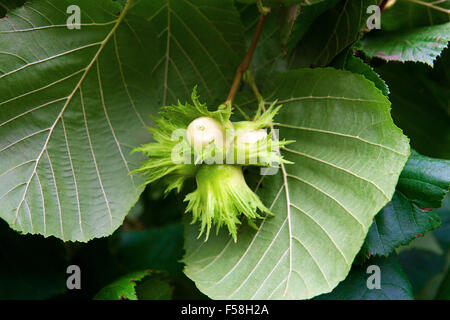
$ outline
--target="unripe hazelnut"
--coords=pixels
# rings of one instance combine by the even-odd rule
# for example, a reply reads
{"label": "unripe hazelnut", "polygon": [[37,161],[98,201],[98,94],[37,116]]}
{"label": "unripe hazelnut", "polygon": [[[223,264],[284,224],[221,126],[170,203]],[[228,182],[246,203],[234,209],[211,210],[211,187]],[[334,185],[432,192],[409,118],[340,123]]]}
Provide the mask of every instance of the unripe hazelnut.
{"label": "unripe hazelnut", "polygon": [[259,130],[249,131],[245,132],[237,136],[236,140],[237,144],[247,143],[250,144],[255,143],[260,140],[265,139],[267,136],[267,131],[264,129],[257,129]]}
{"label": "unripe hazelnut", "polygon": [[190,123],[187,129],[187,137],[190,144],[195,147],[205,147],[214,141],[216,147],[221,148],[224,146],[225,134],[224,129],[221,123],[214,119],[209,117],[199,117]]}

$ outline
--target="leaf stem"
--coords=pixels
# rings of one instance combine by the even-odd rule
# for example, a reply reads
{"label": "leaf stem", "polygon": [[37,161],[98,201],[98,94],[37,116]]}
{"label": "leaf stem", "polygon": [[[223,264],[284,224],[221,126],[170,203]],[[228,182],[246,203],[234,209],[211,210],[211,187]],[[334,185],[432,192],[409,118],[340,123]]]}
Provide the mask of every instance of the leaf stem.
{"label": "leaf stem", "polygon": [[268,7],[264,7],[263,2],[262,4],[262,0],[257,0],[257,6],[258,10],[261,14],[266,15],[269,13],[270,13],[271,9]]}
{"label": "leaf stem", "polygon": [[235,105],[236,108],[244,118],[245,120],[250,121],[250,118],[244,110],[242,110],[242,108],[237,105]]}
{"label": "leaf stem", "polygon": [[259,117],[262,114],[265,102],[257,86],[252,73],[250,70],[247,70],[244,75],[244,80],[251,88],[258,102],[258,108],[257,112],[255,116],[255,119]]}
{"label": "leaf stem", "polygon": [[232,104],[235,96],[239,87],[242,78],[245,72],[249,67],[259,39],[262,32],[263,27],[267,17],[267,14],[260,14],[260,18],[248,50],[242,62],[238,67],[231,87],[227,98],[226,103],[228,102]]}

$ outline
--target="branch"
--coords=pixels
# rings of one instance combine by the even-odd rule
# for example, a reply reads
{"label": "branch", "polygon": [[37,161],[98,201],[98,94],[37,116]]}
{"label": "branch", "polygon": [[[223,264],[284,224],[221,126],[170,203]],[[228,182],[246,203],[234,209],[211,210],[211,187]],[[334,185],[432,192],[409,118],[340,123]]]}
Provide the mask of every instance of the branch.
{"label": "branch", "polygon": [[263,27],[267,17],[267,14],[261,14],[259,21],[254,34],[249,48],[243,60],[237,69],[228,97],[226,101],[232,104],[235,96],[239,87],[242,77],[247,69],[248,69],[250,64],[257,45],[259,39],[262,32]]}
{"label": "branch", "polygon": [[387,6],[390,1],[391,0],[383,0],[379,1],[378,7],[380,8],[381,13],[385,13],[384,12]]}
{"label": "branch", "polygon": [[448,9],[437,6],[435,5],[443,2],[445,1],[440,1],[430,2],[430,3],[418,0],[408,0],[408,1],[416,4],[425,6],[435,10],[440,11],[445,13],[450,14],[450,9]]}

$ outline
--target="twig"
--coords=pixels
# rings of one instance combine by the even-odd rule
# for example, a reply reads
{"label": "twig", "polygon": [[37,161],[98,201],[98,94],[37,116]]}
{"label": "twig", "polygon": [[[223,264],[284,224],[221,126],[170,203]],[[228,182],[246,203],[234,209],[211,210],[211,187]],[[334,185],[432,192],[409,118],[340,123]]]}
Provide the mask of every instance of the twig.
{"label": "twig", "polygon": [[407,1],[421,5],[431,8],[435,10],[440,11],[445,13],[450,14],[450,9],[443,8],[435,5],[436,4],[441,3],[438,1],[431,3],[426,2],[418,0],[407,0]]}
{"label": "twig", "polygon": [[271,11],[270,7],[264,7],[263,2],[262,4],[262,0],[257,0],[257,6],[258,10],[261,14],[266,15]]}
{"label": "twig", "polygon": [[383,0],[379,1],[378,7],[380,8],[381,13],[384,13],[385,10],[387,5],[388,4],[390,0]]}
{"label": "twig", "polygon": [[239,87],[243,75],[248,68],[250,64],[257,45],[259,39],[262,32],[263,27],[267,17],[267,14],[260,14],[260,18],[248,50],[242,62],[238,67],[231,87],[226,102],[232,104],[235,96]]}

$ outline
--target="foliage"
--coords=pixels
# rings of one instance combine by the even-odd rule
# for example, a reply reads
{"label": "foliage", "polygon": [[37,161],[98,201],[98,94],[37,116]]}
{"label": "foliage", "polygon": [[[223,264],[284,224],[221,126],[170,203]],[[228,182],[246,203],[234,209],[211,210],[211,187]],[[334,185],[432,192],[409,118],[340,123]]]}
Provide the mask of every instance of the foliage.
{"label": "foliage", "polygon": [[390,203],[383,208],[377,215],[374,220],[365,242],[367,253],[371,255],[389,255],[393,250],[401,245],[406,245],[415,238],[424,234],[429,231],[440,227],[440,217],[431,209],[441,207],[442,201],[444,197],[448,192],[450,179],[449,160],[444,160],[434,159],[420,155],[416,152],[412,153],[400,176],[395,193]]}
{"label": "foliage", "polygon": [[[400,0],[382,9],[381,30],[368,30],[366,7],[379,4],[374,0],[284,0],[96,0],[0,0],[0,272],[0,299],[313,299],[449,299],[450,216],[448,191],[450,186],[449,33],[449,2]],[[215,165],[197,163],[188,171],[167,165],[176,142],[170,139],[173,128],[185,128],[198,116],[208,116],[231,128],[268,129],[267,141],[278,138],[279,153],[266,155],[279,164],[265,172],[246,162],[239,170],[239,178],[224,182]],[[77,264],[82,270],[82,290],[66,289],[66,267]],[[381,289],[371,291],[366,284],[368,267],[374,265],[381,267]],[[81,8],[80,28],[68,28],[71,4]],[[197,236],[211,220],[219,232],[211,232],[207,240]],[[232,211],[232,223],[223,223],[223,205],[233,203]],[[253,218],[246,224],[241,211]]]}
{"label": "foliage", "polygon": [[430,2],[431,6],[419,5],[413,1],[403,1],[391,7],[387,8],[382,20],[382,30],[369,35],[362,39],[362,47],[366,54],[384,59],[388,61],[407,61],[422,62],[432,66],[434,61],[448,45],[450,24],[449,23],[450,3],[447,1],[441,1],[436,4],[429,0],[423,2],[426,4]]}
{"label": "foliage", "polygon": [[146,300],[169,300],[172,296],[173,290],[164,278],[164,275],[147,271],[138,271],[124,276],[105,287],[94,297],[94,299],[101,300],[139,300],[137,299]]}
{"label": "foliage", "polygon": [[[341,283],[340,283],[332,293],[324,295],[318,297],[318,299],[331,300],[409,300],[413,299],[413,295],[411,286],[405,274],[402,270],[395,253],[386,258],[374,258],[367,261],[365,265],[355,266],[352,270],[351,274]],[[380,289],[368,289],[367,282],[368,276],[367,267],[371,265],[379,266],[383,273],[381,278]]]}
{"label": "foliage", "polygon": [[[297,141],[288,147],[282,148],[287,159],[296,165],[282,165],[279,174],[263,177],[259,194],[268,204],[275,216],[264,221],[257,231],[245,230],[241,239],[236,245],[230,244],[230,240],[222,235],[207,242],[193,241],[190,229],[186,234],[186,274],[195,280],[200,289],[215,298],[309,298],[322,292],[330,291],[348,272],[354,257],[359,250],[374,216],[392,196],[395,184],[392,173],[400,172],[409,154],[409,147],[407,141],[389,119],[388,101],[373,84],[359,75],[332,69],[307,69],[283,73],[274,82],[278,85],[269,91],[267,97],[277,97],[284,106],[280,111],[277,126],[282,137],[287,136]],[[383,172],[377,171],[375,162],[389,163],[389,168],[383,168]],[[340,189],[339,185],[346,185],[347,190]],[[358,116],[350,116],[358,109]],[[354,161],[357,154],[361,159]],[[330,211],[335,218],[330,219]],[[374,168],[368,172],[367,167]]]}

